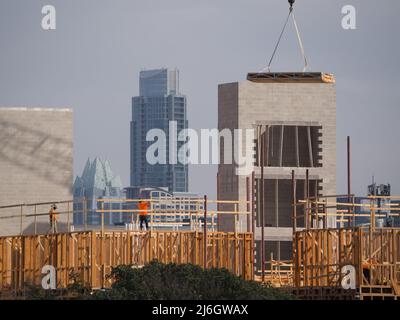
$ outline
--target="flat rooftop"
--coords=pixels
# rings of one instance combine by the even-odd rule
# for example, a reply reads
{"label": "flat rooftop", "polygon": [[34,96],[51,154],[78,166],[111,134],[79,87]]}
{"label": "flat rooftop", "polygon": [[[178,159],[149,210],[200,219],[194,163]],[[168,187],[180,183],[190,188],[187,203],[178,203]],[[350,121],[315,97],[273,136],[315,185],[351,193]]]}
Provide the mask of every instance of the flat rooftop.
{"label": "flat rooftop", "polygon": [[52,112],[56,111],[59,112],[72,112],[72,109],[70,108],[61,108],[41,107],[4,107],[0,106],[0,111],[4,110],[5,111],[19,111],[17,112],[26,111],[34,111],[41,112],[45,111]]}
{"label": "flat rooftop", "polygon": [[254,82],[261,83],[274,83],[278,82],[283,83],[335,83],[335,79],[333,74],[318,72],[263,72],[259,73],[248,73],[247,80]]}

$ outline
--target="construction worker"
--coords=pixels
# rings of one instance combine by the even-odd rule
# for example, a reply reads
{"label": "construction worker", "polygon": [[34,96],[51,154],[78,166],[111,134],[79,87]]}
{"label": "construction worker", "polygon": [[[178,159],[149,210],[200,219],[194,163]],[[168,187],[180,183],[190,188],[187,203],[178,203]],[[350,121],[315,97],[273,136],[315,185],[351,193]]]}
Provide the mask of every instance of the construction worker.
{"label": "construction worker", "polygon": [[374,259],[369,258],[369,259],[363,261],[362,264],[362,269],[364,278],[370,286],[371,284],[372,286],[371,279],[371,274],[377,264],[377,261]]}
{"label": "construction worker", "polygon": [[139,212],[140,226],[140,230],[144,229],[143,228],[143,222],[144,222],[146,226],[146,230],[148,230],[148,202],[143,200],[139,202],[138,206]]}
{"label": "construction worker", "polygon": [[57,210],[57,206],[54,204],[53,203],[49,212],[49,217],[50,227],[49,231],[51,230],[52,233],[56,233],[58,232],[57,227],[57,218],[58,214],[56,210]]}

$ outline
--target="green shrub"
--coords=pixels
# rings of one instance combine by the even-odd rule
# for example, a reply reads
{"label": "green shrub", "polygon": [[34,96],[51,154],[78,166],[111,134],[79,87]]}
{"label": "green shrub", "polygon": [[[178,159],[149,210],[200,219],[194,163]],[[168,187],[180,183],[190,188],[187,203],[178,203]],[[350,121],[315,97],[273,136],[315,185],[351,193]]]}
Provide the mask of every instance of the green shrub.
{"label": "green shrub", "polygon": [[258,283],[253,281],[246,281],[224,269],[208,269],[204,270],[198,266],[190,264],[162,264],[154,261],[141,268],[137,268],[127,265],[122,265],[112,269],[110,276],[113,281],[112,288],[98,291],[86,297],[93,299],[121,299],[125,300],[129,299],[150,300],[179,300],[183,299],[192,300],[257,300],[294,299],[292,295],[285,293],[278,289],[270,287],[265,287]]}
{"label": "green shrub", "polygon": [[203,270],[200,266],[189,264],[164,264],[154,261],[141,268],[129,265],[121,265],[112,269],[111,274],[107,276],[112,279],[113,284],[111,288],[92,291],[81,284],[79,274],[71,274],[70,277],[73,283],[64,289],[52,290],[45,290],[40,287],[31,286],[27,285],[24,294],[21,298],[38,300],[69,299],[144,300],[278,300],[294,299],[294,296],[276,288],[266,287],[254,281],[246,281],[224,269],[209,269]]}

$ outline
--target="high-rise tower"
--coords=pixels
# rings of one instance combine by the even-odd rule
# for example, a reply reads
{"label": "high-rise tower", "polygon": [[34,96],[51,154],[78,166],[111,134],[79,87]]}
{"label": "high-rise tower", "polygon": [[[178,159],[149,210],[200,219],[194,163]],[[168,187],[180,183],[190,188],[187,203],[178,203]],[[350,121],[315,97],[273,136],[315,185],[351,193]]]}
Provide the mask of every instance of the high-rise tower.
{"label": "high-rise tower", "polygon": [[[175,134],[188,127],[186,101],[186,97],[179,92],[179,71],[176,69],[158,69],[154,70],[140,71],[139,92],[139,96],[132,98],[132,116],[130,136],[131,146],[131,186],[144,187],[167,187],[170,192],[188,192],[188,165],[182,164],[170,158],[169,150],[170,144],[178,140]],[[161,129],[165,133],[166,139],[166,164],[150,164],[146,158],[146,154],[147,148],[154,142],[146,141],[147,132],[152,129]],[[176,132],[170,132],[170,121],[176,121]],[[178,150],[185,142],[176,142],[176,150]]]}

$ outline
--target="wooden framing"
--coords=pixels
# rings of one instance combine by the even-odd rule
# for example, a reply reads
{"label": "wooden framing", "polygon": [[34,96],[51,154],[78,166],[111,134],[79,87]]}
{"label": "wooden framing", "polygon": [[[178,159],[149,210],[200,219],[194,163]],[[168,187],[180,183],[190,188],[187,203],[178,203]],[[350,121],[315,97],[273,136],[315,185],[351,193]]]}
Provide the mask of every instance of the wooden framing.
{"label": "wooden framing", "polygon": [[315,229],[296,231],[294,246],[296,247],[294,259],[294,287],[299,288],[319,288],[324,287],[341,288],[343,276],[342,267],[350,265],[355,268],[356,276],[356,285],[361,298],[389,296],[393,298],[400,297],[400,228],[376,228],[372,230],[368,228],[342,228],[338,229]]}
{"label": "wooden framing", "polygon": [[252,256],[253,240],[253,233],[241,233],[207,232],[207,241],[204,241],[204,233],[192,231],[165,231],[135,232],[131,231],[113,232],[104,232],[88,231],[80,232],[25,236],[0,237],[0,290],[9,290],[18,291],[23,290],[26,283],[40,286],[43,277],[42,270],[43,266],[50,265],[55,266],[57,288],[66,288],[72,281],[71,274],[76,274],[83,284],[91,288],[101,288],[110,286],[112,281],[106,277],[114,266],[126,264],[131,264],[139,267],[155,259],[163,263],[189,263],[201,265],[205,262],[207,267],[226,268],[233,273],[246,279],[252,279],[253,273],[253,260]]}
{"label": "wooden framing", "polygon": [[[272,256],[271,258],[267,263],[269,267],[265,272],[265,276],[264,283],[271,285],[274,287],[286,287],[293,286],[293,264],[291,260],[286,261],[284,260],[274,260]],[[255,280],[262,282],[262,276],[255,276]]]}

